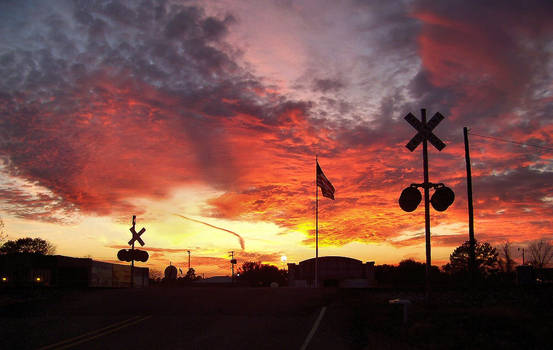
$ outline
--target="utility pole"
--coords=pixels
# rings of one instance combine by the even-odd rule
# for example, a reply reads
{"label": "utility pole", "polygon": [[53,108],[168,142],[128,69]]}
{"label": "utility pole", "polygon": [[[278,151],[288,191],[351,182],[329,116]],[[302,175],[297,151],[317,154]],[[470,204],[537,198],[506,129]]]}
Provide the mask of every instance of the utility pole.
{"label": "utility pole", "polygon": [[469,223],[469,232],[470,252],[469,252],[471,279],[472,284],[474,285],[476,274],[476,265],[475,248],[474,225],[473,201],[472,190],[472,181],[471,168],[470,155],[468,135],[468,128],[464,126],[463,131],[464,135],[465,155],[466,164],[467,180],[468,209]]}
{"label": "utility pole", "polygon": [[522,265],[525,265],[525,249],[524,247],[522,248],[518,248],[518,251],[522,250]]}
{"label": "utility pole", "polygon": [[188,270],[189,272],[191,267],[190,258],[190,252],[191,254],[190,250],[187,250],[188,256]]}
{"label": "utility pole", "polygon": [[229,252],[229,253],[231,257],[231,278],[233,284],[234,282],[234,265],[236,262],[236,260],[234,258],[234,251]]}

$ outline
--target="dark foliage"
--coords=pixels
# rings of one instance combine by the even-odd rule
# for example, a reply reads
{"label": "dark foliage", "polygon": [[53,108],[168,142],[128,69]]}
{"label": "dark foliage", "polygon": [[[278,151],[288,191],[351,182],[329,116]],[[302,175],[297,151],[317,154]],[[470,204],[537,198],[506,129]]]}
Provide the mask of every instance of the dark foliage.
{"label": "dark foliage", "polygon": [[276,266],[263,264],[259,262],[245,262],[239,270],[238,273],[237,278],[239,282],[252,286],[269,286],[272,282],[276,282],[281,286],[286,284],[287,280],[287,272],[284,270],[279,270]]}
{"label": "dark foliage", "polygon": [[[426,275],[426,264],[411,259],[407,259],[400,262],[398,266],[388,265],[379,265],[375,266],[375,278],[379,283],[396,287],[405,287],[424,286]],[[437,266],[431,266],[430,273],[431,281],[436,282],[443,280],[442,274]]]}
{"label": "dark foliage", "polygon": [[55,253],[55,246],[49,242],[43,239],[39,238],[28,238],[21,238],[14,241],[10,240],[4,243],[0,248],[0,253],[3,254],[31,253],[45,255],[51,255]]}
{"label": "dark foliage", "polygon": [[537,268],[543,268],[549,265],[553,258],[553,246],[550,241],[540,240],[539,241],[535,241],[529,244],[528,249],[530,253],[530,259],[529,264]]}
{"label": "dark foliage", "polygon": [[[498,271],[498,258],[499,254],[496,249],[486,242],[481,242],[475,241],[475,254],[476,272],[481,276],[487,276]],[[451,274],[462,274],[464,275],[469,273],[470,257],[470,241],[467,241],[460,246],[456,248],[450,256],[450,262],[443,267],[445,271]]]}
{"label": "dark foliage", "polygon": [[498,263],[500,268],[503,273],[512,274],[517,264],[515,260],[512,257],[513,255],[511,251],[512,249],[511,243],[507,241],[498,248],[499,254]]}

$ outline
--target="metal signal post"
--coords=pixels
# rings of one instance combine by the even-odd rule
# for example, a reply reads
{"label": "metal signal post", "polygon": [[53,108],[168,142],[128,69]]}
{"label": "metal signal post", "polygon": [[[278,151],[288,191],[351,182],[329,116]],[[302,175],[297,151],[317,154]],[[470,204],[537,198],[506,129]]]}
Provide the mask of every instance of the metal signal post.
{"label": "metal signal post", "polygon": [[[421,120],[419,121],[413,114],[409,113],[404,118],[407,122],[417,130],[417,134],[410,140],[406,146],[412,153],[422,142],[423,160],[423,170],[424,182],[421,184],[413,184],[402,191],[399,201],[400,207],[405,211],[410,212],[416,209],[421,200],[421,196],[418,187],[422,187],[424,191],[425,219],[426,266],[425,291],[425,298],[428,303],[430,296],[431,247],[430,216],[430,203],[437,211],[444,211],[454,202],[454,192],[443,184],[434,184],[429,181],[428,160],[428,140],[439,152],[447,146],[431,131],[445,118],[439,112],[435,113],[433,117],[427,123],[426,114],[426,109],[421,109]],[[432,187],[435,191],[431,200],[429,191]]]}
{"label": "metal signal post", "polygon": [[[134,287],[134,259],[141,261],[147,261],[148,257],[147,253],[142,251],[135,250],[134,246],[135,241],[138,241],[142,246],[146,245],[140,236],[147,230],[143,228],[137,233],[135,229],[136,221],[136,217],[137,216],[133,215],[132,220],[132,227],[129,229],[132,234],[132,238],[128,243],[131,247],[130,252],[126,258],[125,256],[126,254],[121,251],[118,254],[119,260],[130,261],[126,259],[129,258],[131,262],[131,279],[130,277],[131,288]],[[137,259],[137,254],[135,253],[140,253]]]}
{"label": "metal signal post", "polygon": [[[424,193],[425,215],[425,233],[426,255],[426,268],[425,291],[427,300],[429,299],[430,287],[430,278],[431,262],[430,221],[430,211],[429,186],[428,160],[427,141],[427,137],[426,136],[423,141],[423,160],[424,182]],[[426,115],[426,110],[421,108],[421,114],[422,124],[424,128],[427,128]]]}
{"label": "metal signal post", "polygon": [[[134,256],[133,258],[134,252],[134,241],[136,240],[132,240],[131,255],[132,259],[131,260],[131,288],[134,288]],[[132,225],[131,232],[134,231],[135,231],[136,217],[137,216],[133,215],[132,220]]]}

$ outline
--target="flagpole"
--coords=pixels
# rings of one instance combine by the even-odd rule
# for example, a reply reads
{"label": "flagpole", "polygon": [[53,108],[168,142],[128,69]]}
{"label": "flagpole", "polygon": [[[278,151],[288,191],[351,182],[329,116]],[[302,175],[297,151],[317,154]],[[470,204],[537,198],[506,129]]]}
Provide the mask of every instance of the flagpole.
{"label": "flagpole", "polygon": [[316,179],[315,183],[316,195],[316,248],[315,269],[315,278],[314,287],[317,288],[318,286],[318,191],[317,180],[318,172],[317,174],[318,159],[318,155],[316,155]]}

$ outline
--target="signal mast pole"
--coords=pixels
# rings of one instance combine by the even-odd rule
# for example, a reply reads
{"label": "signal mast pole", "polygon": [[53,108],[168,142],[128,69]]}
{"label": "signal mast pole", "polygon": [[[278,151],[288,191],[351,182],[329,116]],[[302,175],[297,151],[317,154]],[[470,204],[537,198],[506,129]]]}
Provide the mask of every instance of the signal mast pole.
{"label": "signal mast pole", "polygon": [[[422,142],[424,182],[421,184],[413,184],[415,187],[424,187],[425,224],[426,262],[425,295],[425,299],[427,304],[429,303],[431,290],[430,276],[431,266],[431,243],[430,220],[430,204],[429,191],[432,186],[436,191],[433,196],[432,203],[435,209],[439,211],[445,210],[453,203],[454,197],[453,192],[442,184],[434,184],[429,182],[428,165],[428,141],[439,151],[447,146],[431,131],[445,118],[439,112],[435,113],[433,117],[427,123],[426,109],[421,109],[421,118],[420,122],[413,114],[409,113],[403,118],[417,130],[417,134],[410,140],[406,146],[412,153]],[[414,206],[402,204],[404,193],[409,193],[408,189],[404,189],[400,198],[400,205],[402,209],[409,212],[415,210],[420,201],[420,193],[418,193],[418,197]],[[434,199],[438,193],[437,200]],[[435,202],[439,203],[437,208]],[[407,198],[412,195],[407,194]]]}
{"label": "signal mast pole", "polygon": [[[134,288],[134,244],[134,240],[132,241],[131,252],[131,288]],[[135,230],[136,218],[135,214],[134,216],[133,214],[132,221],[132,225],[133,231]]]}
{"label": "signal mast pole", "polygon": [[[426,263],[425,286],[425,298],[428,303],[430,296],[430,282],[431,260],[431,242],[430,221],[430,217],[429,180],[428,161],[427,138],[424,138],[422,143],[423,149],[423,161],[424,183],[424,191],[425,213],[425,230],[426,252]],[[426,113],[426,109],[421,109],[421,114],[422,124],[425,129],[427,126]]]}

